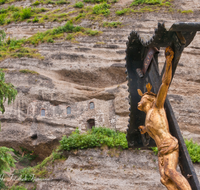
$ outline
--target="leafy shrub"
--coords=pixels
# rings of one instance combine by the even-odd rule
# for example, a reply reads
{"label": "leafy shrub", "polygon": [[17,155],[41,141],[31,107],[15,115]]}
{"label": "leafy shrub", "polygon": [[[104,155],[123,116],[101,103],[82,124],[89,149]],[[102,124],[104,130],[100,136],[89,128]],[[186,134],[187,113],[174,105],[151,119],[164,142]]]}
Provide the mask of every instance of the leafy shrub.
{"label": "leafy shrub", "polygon": [[15,11],[12,15],[12,17],[15,19],[13,20],[17,20],[20,16],[20,14],[18,10],[16,13]]}
{"label": "leafy shrub", "polygon": [[101,3],[103,4],[98,4],[93,7],[93,14],[103,14],[104,16],[108,16],[110,13],[110,9],[109,11],[110,5],[106,3]]}
{"label": "leafy shrub", "polygon": [[74,7],[78,8],[82,8],[84,6],[83,2],[80,1],[80,2],[75,3]]}
{"label": "leafy shrub", "polygon": [[187,149],[189,153],[191,159],[193,163],[200,162],[200,144],[199,146],[196,142],[195,144],[191,138],[191,140],[187,140],[186,138],[185,142]]}
{"label": "leafy shrub", "polygon": [[4,170],[5,171],[10,171],[10,167],[14,167],[15,166],[14,162],[15,164],[15,160],[14,159],[9,152],[13,151],[13,149],[8,148],[4,147],[0,147],[0,174],[2,174]]}
{"label": "leafy shrub", "polygon": [[120,24],[121,26],[121,22],[103,22],[103,27],[106,27],[117,28]]}
{"label": "leafy shrub", "polygon": [[117,16],[118,14],[119,16],[124,14],[128,12],[130,10],[126,8],[123,9],[119,11],[120,10],[116,11]]}
{"label": "leafy shrub", "polygon": [[130,6],[132,6],[142,4],[152,4],[152,5],[156,4],[160,4],[163,2],[160,0],[134,0]]}
{"label": "leafy shrub", "polygon": [[31,12],[31,8],[27,8],[27,7],[21,10],[21,19],[24,20],[30,18],[32,14]]}
{"label": "leafy shrub", "polygon": [[0,147],[0,174],[1,174],[5,171],[10,171],[10,167],[14,167],[15,166],[15,162],[16,162],[9,152],[15,151],[13,149],[5,147]]}
{"label": "leafy shrub", "polygon": [[32,22],[34,23],[39,21],[38,17],[35,17]]}
{"label": "leafy shrub", "polygon": [[41,3],[39,1],[35,1],[32,5],[35,6],[37,6]]}
{"label": "leafy shrub", "polygon": [[97,128],[93,128],[85,134],[80,134],[78,130],[77,130],[70,135],[69,137],[63,136],[62,140],[60,141],[61,147],[61,149],[67,150],[76,149],[84,149],[88,148],[99,147],[103,145],[106,145],[111,148],[114,147],[120,147],[124,149],[128,148],[128,146],[126,138],[126,134],[119,132],[115,132],[115,131],[108,128],[99,127]]}

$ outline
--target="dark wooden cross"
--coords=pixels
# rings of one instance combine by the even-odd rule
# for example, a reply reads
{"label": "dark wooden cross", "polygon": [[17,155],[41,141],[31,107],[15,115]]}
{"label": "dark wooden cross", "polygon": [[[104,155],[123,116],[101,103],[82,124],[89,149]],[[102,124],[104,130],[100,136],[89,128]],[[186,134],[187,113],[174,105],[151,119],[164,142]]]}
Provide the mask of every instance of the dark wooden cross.
{"label": "dark wooden cross", "polygon": [[[145,119],[145,113],[138,110],[137,105],[141,98],[138,94],[137,89],[141,89],[144,93],[146,90],[146,85],[149,81],[153,87],[153,91],[156,95],[162,82],[162,76],[164,72],[165,64],[160,76],[158,69],[158,53],[160,48],[170,46],[173,48],[175,54],[174,55],[172,70],[172,77],[173,77],[181,55],[185,47],[189,45],[195,36],[197,31],[200,31],[200,23],[186,23],[180,22],[178,23],[174,23],[171,27],[167,29],[164,23],[158,23],[158,27],[155,31],[154,36],[147,42],[143,41],[137,32],[133,31],[128,38],[126,53],[126,61],[127,75],[129,91],[130,116],[127,133],[127,139],[129,147],[136,148],[147,147],[151,147],[155,146],[155,141],[146,134],[141,135],[138,129],[139,125],[144,125]],[[169,124],[170,131],[172,135],[178,139],[179,143],[179,165],[182,173],[188,180],[193,190],[200,190],[199,182],[182,136],[177,122],[174,115],[173,110],[167,97],[165,103],[165,108]]]}

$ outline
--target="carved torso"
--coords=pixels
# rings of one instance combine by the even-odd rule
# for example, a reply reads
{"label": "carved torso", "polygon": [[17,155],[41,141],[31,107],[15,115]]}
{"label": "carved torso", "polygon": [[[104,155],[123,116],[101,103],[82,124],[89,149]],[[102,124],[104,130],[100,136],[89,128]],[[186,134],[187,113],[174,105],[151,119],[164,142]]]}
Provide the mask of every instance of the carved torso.
{"label": "carved torso", "polygon": [[155,104],[147,113],[146,115],[145,126],[148,133],[155,141],[158,147],[163,143],[161,142],[168,140],[172,138],[172,137],[169,131],[169,127],[166,115],[164,108],[156,108]]}

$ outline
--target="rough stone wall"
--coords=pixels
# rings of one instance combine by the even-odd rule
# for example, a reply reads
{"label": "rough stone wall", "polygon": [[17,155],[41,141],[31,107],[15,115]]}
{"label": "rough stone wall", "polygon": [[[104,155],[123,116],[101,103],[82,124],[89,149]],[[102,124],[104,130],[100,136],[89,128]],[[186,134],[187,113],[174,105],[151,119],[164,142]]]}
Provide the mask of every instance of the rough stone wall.
{"label": "rough stone wall", "polygon": [[[107,101],[95,99],[91,99],[91,100],[79,102],[75,102],[74,104],[65,104],[53,105],[49,103],[51,102],[45,101],[47,102],[39,101],[34,101],[28,105],[28,109],[27,118],[34,120],[34,119],[38,121],[49,120],[60,120],[62,121],[61,125],[68,126],[72,126],[72,123],[74,123],[73,127],[77,127],[81,130],[85,131],[88,129],[87,122],[90,118],[95,120],[95,126],[105,126],[114,129],[116,128],[116,120],[115,116],[113,100],[109,100]],[[71,109],[71,113],[67,115],[67,108],[70,107]],[[41,116],[41,110],[44,109],[45,111],[45,116]],[[94,103],[94,107],[92,110],[90,107],[90,102]]]}
{"label": "rough stone wall", "polygon": [[[46,167],[47,171],[47,175],[44,180],[38,179],[35,184],[31,183],[24,183],[28,189],[32,189],[35,185],[37,190],[81,190],[141,190],[141,189],[148,190],[167,190],[160,182],[160,175],[159,173],[157,156],[155,156],[153,152],[149,150],[125,150],[121,151],[112,149],[112,150],[101,149],[95,148],[97,149],[92,149],[73,151],[66,153],[68,159],[61,161],[55,161],[54,164],[50,164]],[[199,164],[195,164],[194,167],[197,173],[198,178],[200,179],[200,168]]]}
{"label": "rough stone wall", "polygon": [[[7,68],[6,75],[6,81],[12,83],[17,87],[18,95],[14,103],[6,107],[6,111],[4,115],[0,115],[2,126],[2,130],[0,134],[0,145],[6,145],[18,149],[19,145],[29,149],[34,149],[36,153],[44,157],[50,154],[54,144],[60,140],[63,135],[68,135],[77,127],[84,131],[87,123],[87,119],[94,118],[96,121],[96,125],[103,125],[123,131],[126,131],[129,111],[128,98],[125,70],[125,53],[127,37],[132,30],[136,30],[147,39],[152,36],[158,21],[168,21],[165,25],[180,21],[186,21],[190,22],[199,21],[199,6],[197,1],[185,1],[175,0],[174,2],[177,8],[194,10],[193,14],[169,14],[165,12],[156,12],[126,15],[116,18],[124,25],[120,28],[102,28],[98,23],[87,20],[83,20],[79,25],[86,27],[94,28],[102,31],[102,34],[94,37],[82,36],[77,37],[78,44],[59,40],[53,44],[49,43],[41,44],[37,47],[40,53],[45,57],[44,60],[40,60],[32,58],[6,59],[0,63],[0,68]],[[199,63],[200,37],[199,31],[194,40],[184,51],[177,69],[172,83],[170,87],[168,95],[180,127],[184,137],[188,138],[192,138],[199,143],[200,132],[199,128],[200,118],[199,95],[200,91],[199,80],[200,67]],[[2,28],[12,37],[22,38],[31,36],[37,32],[41,31],[65,24],[56,22],[43,24],[22,22],[20,23],[12,23]],[[35,121],[29,112],[40,112],[43,103],[48,108],[47,117],[41,117],[39,115]],[[120,0],[113,9],[120,10],[127,5],[125,3],[132,3],[129,0],[125,1]],[[40,75],[24,74],[19,71],[22,69],[27,69],[36,71]],[[90,110],[86,110],[90,101],[95,101],[95,112]],[[159,56],[159,66],[162,68],[164,61],[164,55],[162,50]],[[70,117],[64,114],[68,105],[71,105],[72,113]],[[28,6],[32,3],[29,1],[16,2],[16,5]],[[35,102],[41,104],[38,108],[29,108]],[[37,139],[30,138],[37,132]],[[74,115],[73,110],[77,110]],[[73,10],[72,6],[69,11]],[[48,7],[53,9],[56,7]]]}

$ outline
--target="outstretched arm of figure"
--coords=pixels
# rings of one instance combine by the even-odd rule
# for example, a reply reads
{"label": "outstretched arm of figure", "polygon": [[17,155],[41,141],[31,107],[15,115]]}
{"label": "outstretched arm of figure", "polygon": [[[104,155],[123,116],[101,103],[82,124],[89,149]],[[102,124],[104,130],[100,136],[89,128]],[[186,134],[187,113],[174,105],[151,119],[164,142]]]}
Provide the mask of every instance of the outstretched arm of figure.
{"label": "outstretched arm of figure", "polygon": [[174,55],[174,53],[171,47],[169,46],[168,46],[165,51],[166,63],[165,73],[164,74],[162,78],[162,83],[159,90],[157,97],[156,103],[156,107],[159,108],[163,107],[164,105],[165,100],[167,95],[168,89],[171,82],[172,76],[172,62]]}

